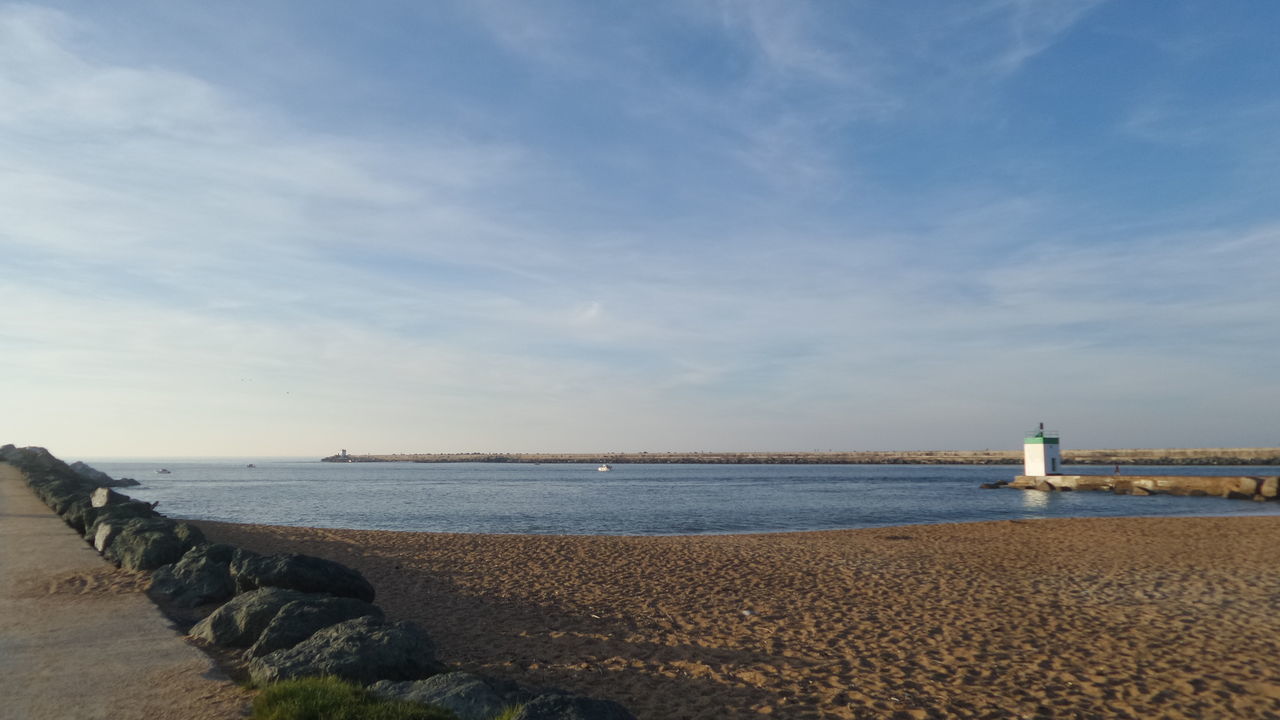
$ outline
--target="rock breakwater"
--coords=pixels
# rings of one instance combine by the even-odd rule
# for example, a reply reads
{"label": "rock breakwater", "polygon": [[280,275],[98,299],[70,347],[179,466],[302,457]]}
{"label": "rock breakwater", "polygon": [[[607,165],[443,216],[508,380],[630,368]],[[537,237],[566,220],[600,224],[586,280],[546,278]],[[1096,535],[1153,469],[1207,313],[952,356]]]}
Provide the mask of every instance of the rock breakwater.
{"label": "rock breakwater", "polygon": [[[261,555],[229,545],[208,543],[198,528],[157,514],[155,507],[106,488],[119,485],[101,472],[82,464],[72,468],[41,447],[0,446],[0,461],[20,469],[33,493],[112,563],[129,570],[154,571],[148,594],[164,608],[186,608],[205,615],[191,630],[192,639],[222,651],[219,656],[245,667],[250,678],[259,686],[291,678],[330,676],[365,685],[381,682],[413,682],[445,674],[449,669],[435,658],[435,645],[425,629],[410,621],[392,621],[373,603],[375,588],[357,571],[326,559],[298,554]],[[579,697],[553,688],[524,689],[497,680],[468,676],[467,683],[478,679],[494,690],[500,707],[521,706],[515,720],[634,720],[632,715],[614,702]],[[546,708],[564,708],[549,714]]]}

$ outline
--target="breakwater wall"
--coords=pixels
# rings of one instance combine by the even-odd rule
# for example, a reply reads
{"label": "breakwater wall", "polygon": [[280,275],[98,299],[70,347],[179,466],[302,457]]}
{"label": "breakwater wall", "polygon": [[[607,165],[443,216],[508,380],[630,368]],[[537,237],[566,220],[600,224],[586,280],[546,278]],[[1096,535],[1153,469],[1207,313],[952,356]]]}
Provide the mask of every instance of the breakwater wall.
{"label": "breakwater wall", "polygon": [[1043,491],[1100,491],[1129,495],[1153,495],[1200,496],[1263,501],[1275,501],[1280,493],[1280,476],[1183,476],[1113,475],[1081,475],[1017,476],[1014,481],[1003,486],[1015,489]]}
{"label": "breakwater wall", "polygon": [[[406,462],[439,463],[478,462],[490,463],[685,464],[825,464],[1022,465],[1023,451],[999,450],[966,451],[926,450],[919,451],[781,452],[669,452],[609,453],[414,453],[337,455],[321,458],[325,462]],[[1082,465],[1197,465],[1220,466],[1245,465],[1280,465],[1280,448],[1216,448],[1180,449],[1100,449],[1063,451],[1063,463]]]}

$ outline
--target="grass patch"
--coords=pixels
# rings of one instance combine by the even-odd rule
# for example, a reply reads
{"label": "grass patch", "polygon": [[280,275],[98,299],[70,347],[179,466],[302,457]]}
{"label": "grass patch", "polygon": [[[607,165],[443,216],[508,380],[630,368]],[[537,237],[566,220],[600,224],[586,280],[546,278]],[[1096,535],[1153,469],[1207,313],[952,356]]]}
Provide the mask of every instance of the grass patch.
{"label": "grass patch", "polygon": [[513,720],[523,708],[523,704],[520,705],[508,706],[491,720]]}
{"label": "grass patch", "polygon": [[304,678],[285,681],[268,686],[254,699],[252,719],[257,720],[457,720],[456,716],[447,710],[401,701],[388,701],[375,698],[362,688],[335,678]]}

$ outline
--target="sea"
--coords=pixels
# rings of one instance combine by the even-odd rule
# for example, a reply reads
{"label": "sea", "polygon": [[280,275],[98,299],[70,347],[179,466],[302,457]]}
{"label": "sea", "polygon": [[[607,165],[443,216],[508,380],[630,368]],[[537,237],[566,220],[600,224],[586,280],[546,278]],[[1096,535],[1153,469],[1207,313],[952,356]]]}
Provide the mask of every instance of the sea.
{"label": "sea", "polygon": [[[244,523],[356,529],[465,533],[652,535],[726,534],[806,531],[941,523],[1067,517],[1215,516],[1280,515],[1280,502],[1262,503],[1206,497],[1120,496],[1095,492],[1045,492],[978,489],[981,483],[1014,478],[1021,466],[911,465],[734,465],[616,464],[608,473],[586,464],[432,463],[323,463],[313,459],[146,458],[85,460],[115,478],[132,477],[143,485],[120,490],[134,498],[159,503],[159,511],[172,518]],[[1124,466],[1122,473],[1133,475],[1280,475],[1278,467]],[[1064,466],[1065,474],[1108,474],[1111,467]]]}

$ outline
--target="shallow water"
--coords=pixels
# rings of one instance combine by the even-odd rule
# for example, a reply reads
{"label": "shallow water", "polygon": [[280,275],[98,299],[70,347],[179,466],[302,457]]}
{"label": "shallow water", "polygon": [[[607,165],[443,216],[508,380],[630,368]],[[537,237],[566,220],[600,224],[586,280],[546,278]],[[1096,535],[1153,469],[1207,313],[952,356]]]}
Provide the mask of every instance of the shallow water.
{"label": "shallow water", "polygon": [[[171,517],[245,523],[388,530],[500,533],[665,535],[819,530],[929,523],[1058,517],[1234,515],[1280,515],[1280,503],[1260,503],[1213,498],[1113,496],[1107,493],[1050,493],[978,489],[979,483],[1013,478],[1020,466],[830,465],[779,466],[691,465],[616,465],[611,473],[598,472],[595,465],[352,463],[259,459],[225,460],[166,459],[126,461],[88,461],[114,477],[133,477],[145,485],[123,491],[136,498],[160,502],[160,511]],[[1124,467],[1124,474],[1276,475],[1280,467]],[[1110,467],[1064,467],[1066,473],[1105,474]],[[172,474],[156,474],[162,466]]]}

